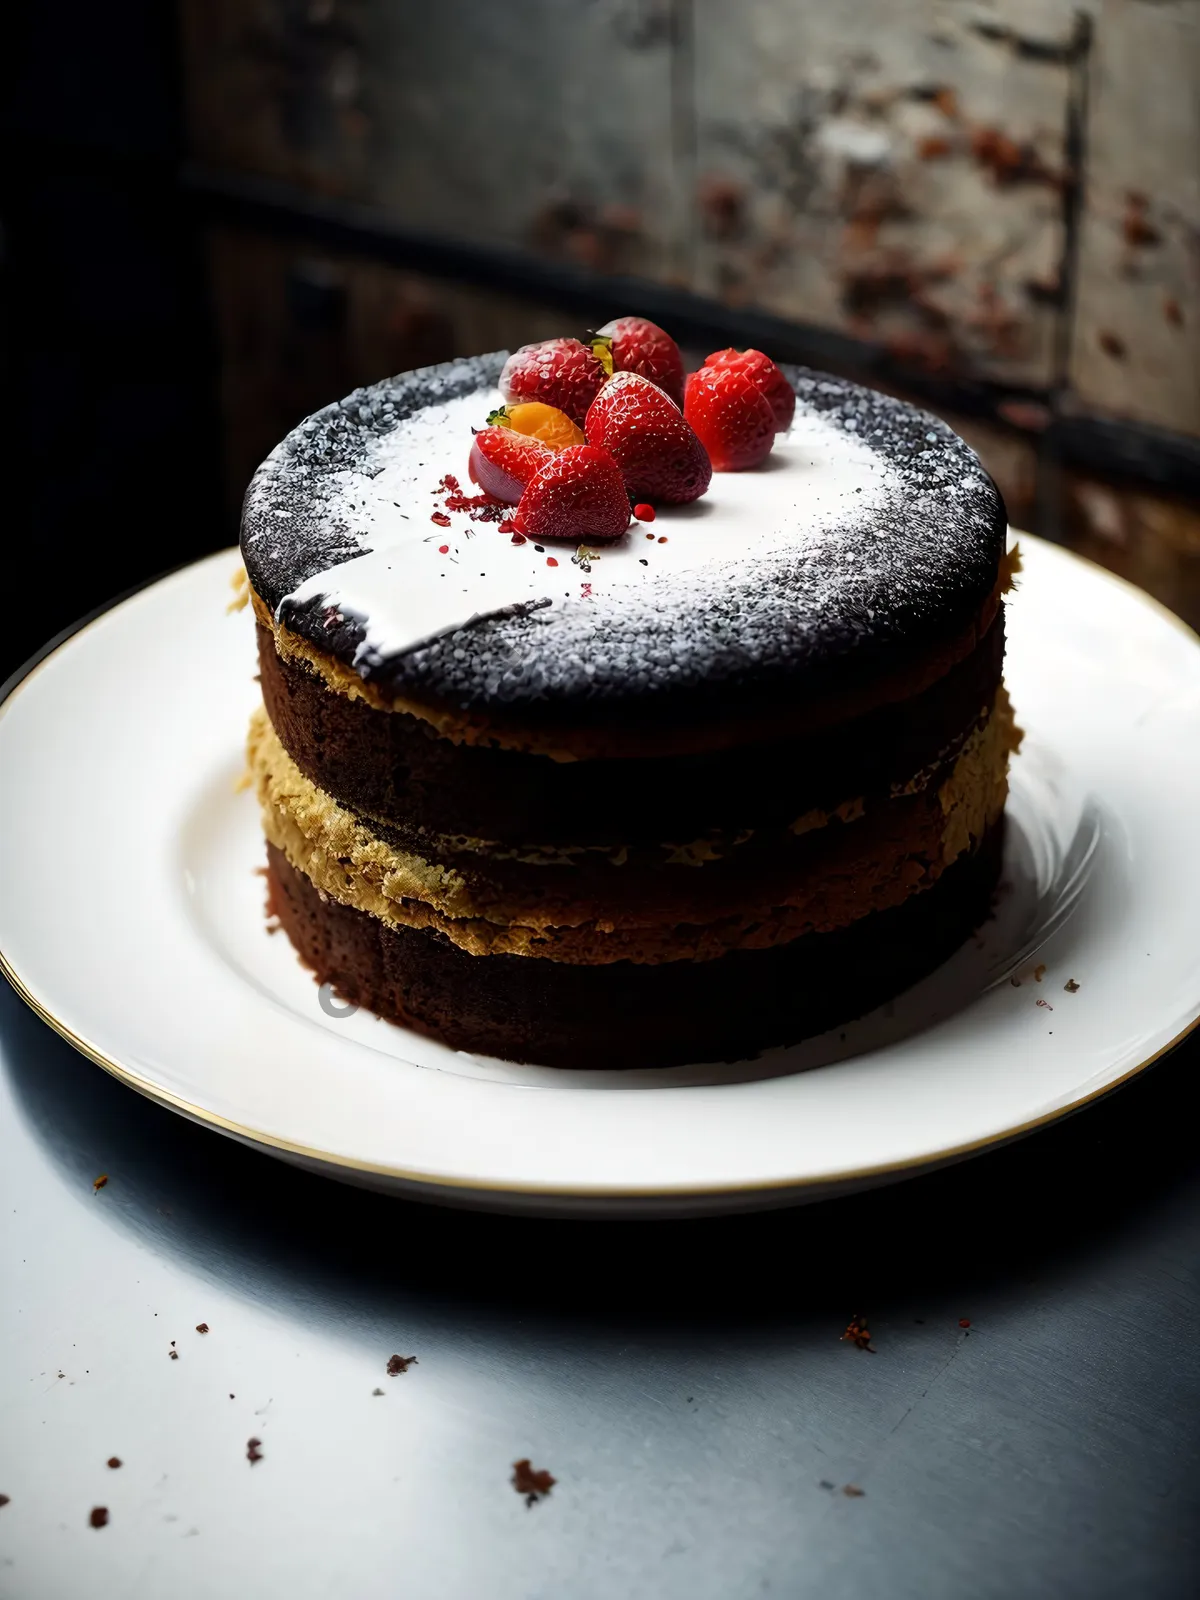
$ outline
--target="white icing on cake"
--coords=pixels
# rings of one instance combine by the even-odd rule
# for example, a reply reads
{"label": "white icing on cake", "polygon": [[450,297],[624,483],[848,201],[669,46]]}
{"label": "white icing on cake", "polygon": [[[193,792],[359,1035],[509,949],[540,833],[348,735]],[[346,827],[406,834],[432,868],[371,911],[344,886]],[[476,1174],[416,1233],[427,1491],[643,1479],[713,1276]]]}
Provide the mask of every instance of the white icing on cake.
{"label": "white icing on cake", "polygon": [[[659,508],[654,523],[634,522],[621,541],[582,553],[566,543],[518,544],[494,522],[474,521],[466,511],[447,511],[439,485],[446,473],[457,477],[466,496],[478,493],[465,470],[473,432],[500,398],[498,392],[479,392],[425,408],[369,443],[359,463],[323,478],[324,515],[337,525],[344,557],[285,595],[277,610],[319,602],[337,615],[360,622],[365,632],[354,657],[356,667],[375,667],[482,617],[532,610],[554,614],[564,644],[593,635],[611,609],[652,614],[683,601],[690,610],[719,599],[733,579],[745,583],[748,563],[774,568],[777,557],[815,551],[829,532],[868,523],[900,481],[896,470],[845,423],[838,427],[800,401],[791,431],[779,436],[765,465],[749,472],[714,474],[709,493],[689,506]],[[434,512],[449,515],[449,528],[432,522]],[[845,559],[858,559],[848,544]]]}

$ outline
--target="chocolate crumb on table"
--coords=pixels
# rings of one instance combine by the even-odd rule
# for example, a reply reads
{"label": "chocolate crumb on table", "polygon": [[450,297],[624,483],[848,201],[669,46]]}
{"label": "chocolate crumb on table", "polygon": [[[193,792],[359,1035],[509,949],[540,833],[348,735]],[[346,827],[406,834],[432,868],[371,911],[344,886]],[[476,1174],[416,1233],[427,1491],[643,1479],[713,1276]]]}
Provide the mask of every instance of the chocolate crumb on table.
{"label": "chocolate crumb on table", "polygon": [[1065,992],[1072,993],[1078,992],[1081,986],[1077,981],[1072,978],[1065,983],[1064,988]]}
{"label": "chocolate crumb on table", "polygon": [[840,1337],[842,1341],[851,1342],[859,1349],[872,1353],[877,1353],[871,1341],[871,1334],[865,1318],[859,1314],[855,1314]]}
{"label": "chocolate crumb on table", "polygon": [[0,1507],[8,1505],[11,1501],[11,1497],[6,1494],[0,1494]]}
{"label": "chocolate crumb on table", "polygon": [[517,1492],[524,1497],[527,1507],[533,1506],[540,1498],[548,1496],[556,1480],[546,1469],[533,1469],[530,1459],[524,1458],[513,1463],[512,1485]]}
{"label": "chocolate crumb on table", "polygon": [[107,1507],[93,1507],[90,1513],[89,1520],[90,1526],[95,1529],[104,1528],[109,1522],[109,1513]]}
{"label": "chocolate crumb on table", "polygon": [[196,1331],[201,1334],[206,1334],[210,1331],[207,1323],[203,1322],[196,1325]]}
{"label": "chocolate crumb on table", "polygon": [[854,1484],[847,1484],[843,1486],[842,1493],[848,1497],[864,1497],[865,1491],[860,1487]]}
{"label": "chocolate crumb on table", "polygon": [[400,1375],[406,1372],[411,1365],[418,1364],[415,1356],[405,1357],[394,1353],[389,1359],[386,1366],[387,1375],[392,1376]]}
{"label": "chocolate crumb on table", "polygon": [[101,1174],[93,1180],[93,1189],[95,1193],[106,1186],[109,1180],[107,1174]]}
{"label": "chocolate crumb on table", "polygon": [[261,1447],[262,1441],[256,1437],[251,1437],[247,1443],[246,1457],[251,1464],[255,1464],[263,1458]]}
{"label": "chocolate crumb on table", "polygon": [[114,1455],[108,1459],[106,1464],[108,1468],[116,1470],[115,1469],[122,1467],[122,1460]]}

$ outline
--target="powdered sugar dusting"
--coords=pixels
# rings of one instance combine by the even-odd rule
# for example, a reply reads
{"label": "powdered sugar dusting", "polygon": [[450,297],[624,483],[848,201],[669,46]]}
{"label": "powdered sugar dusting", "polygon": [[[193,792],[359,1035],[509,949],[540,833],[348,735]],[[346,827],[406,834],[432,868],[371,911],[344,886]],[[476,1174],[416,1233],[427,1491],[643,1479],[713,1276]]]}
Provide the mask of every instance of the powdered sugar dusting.
{"label": "powdered sugar dusting", "polygon": [[247,496],[242,542],[252,583],[283,620],[375,681],[465,706],[587,700],[626,702],[671,690],[799,678],[915,639],[970,613],[992,586],[1004,538],[1000,499],[972,453],[944,424],[910,406],[844,382],[792,368],[798,399],[796,423],[762,469],[714,476],[709,494],[690,507],[662,508],[650,526],[635,522],[620,543],[590,552],[561,545],[516,544],[494,523],[475,522],[434,492],[446,472],[465,478],[471,435],[495,401],[501,355],[415,373],[358,393],[306,422],[264,462]]}
{"label": "powdered sugar dusting", "polygon": [[853,434],[836,428],[814,411],[802,410],[763,470],[717,476],[708,496],[690,506],[660,508],[652,533],[635,523],[619,542],[589,550],[514,541],[494,525],[475,525],[465,512],[447,513],[433,491],[447,472],[461,471],[474,426],[501,397],[497,393],[465,396],[420,412],[368,446],[360,469],[337,474],[328,508],[363,555],[314,575],[280,603],[286,608],[320,605],[357,620],[364,630],[353,663],[378,668],[393,658],[484,617],[545,609],[557,649],[582,650],[616,610],[647,623],[665,609],[703,613],[757,562],[807,551],[834,529],[858,525],[873,515],[896,480],[885,460]]}

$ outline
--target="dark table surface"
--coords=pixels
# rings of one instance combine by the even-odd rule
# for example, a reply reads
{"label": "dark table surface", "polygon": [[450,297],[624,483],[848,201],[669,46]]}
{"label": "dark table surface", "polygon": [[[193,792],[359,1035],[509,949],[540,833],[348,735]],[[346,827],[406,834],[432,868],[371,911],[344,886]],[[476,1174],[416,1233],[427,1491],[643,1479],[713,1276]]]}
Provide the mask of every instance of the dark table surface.
{"label": "dark table surface", "polygon": [[[438,1210],[345,1188],[279,1164],[140,1099],[73,1052],[4,988],[0,996],[0,1236],[4,1336],[0,1406],[0,1593],[10,1600],[248,1596],[511,1600],[739,1600],[743,1597],[1190,1596],[1198,1591],[1200,1520],[1200,1178],[1188,1084],[1200,1061],[1200,1037],[1076,1119],[958,1167],[882,1190],[790,1211],[725,1220],[609,1223],[518,1220]],[[521,1457],[556,1478],[549,1496],[529,1506],[509,1481]],[[874,1354],[840,1338],[855,1312],[868,1318]],[[418,1358],[402,1376],[385,1372],[392,1354]]]}

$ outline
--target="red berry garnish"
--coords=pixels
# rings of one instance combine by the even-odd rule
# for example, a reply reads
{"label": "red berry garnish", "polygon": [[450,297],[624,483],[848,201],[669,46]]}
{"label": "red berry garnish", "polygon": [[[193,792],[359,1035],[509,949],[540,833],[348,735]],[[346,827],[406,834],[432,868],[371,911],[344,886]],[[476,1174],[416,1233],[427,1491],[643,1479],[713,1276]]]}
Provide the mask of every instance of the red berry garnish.
{"label": "red berry garnish", "polygon": [[539,440],[517,432],[508,426],[497,425],[484,428],[474,436],[468,468],[472,480],[489,495],[506,504],[517,505],[526,485],[554,453]]}
{"label": "red berry garnish", "polygon": [[605,344],[611,357],[613,370],[635,372],[655,382],[678,406],[682,407],[684,391],[684,368],[681,354],[675,341],[661,328],[644,318],[628,316],[612,320],[598,330],[593,345]]}
{"label": "red berry garnish", "polygon": [[620,372],[611,379],[593,402],[584,424],[588,442],[610,451],[620,465],[630,499],[664,503],[687,503],[700,497],[710,485],[712,467],[702,443],[676,406],[658,386],[638,373]]}
{"label": "red berry garnish", "polygon": [[636,504],[633,508],[633,515],[639,520],[645,522],[651,522],[655,520],[656,512],[653,506],[644,502]]}
{"label": "red berry garnish", "polygon": [[629,523],[629,502],[618,463],[608,451],[588,445],[572,446],[554,454],[525,488],[514,519],[519,533],[529,539],[559,539],[589,543],[615,540],[624,533]]}
{"label": "red berry garnish", "polygon": [[685,415],[707,450],[714,468],[719,471],[745,470],[761,463],[772,449],[775,431],[775,417],[766,398],[739,368],[726,366],[705,366],[688,377],[685,395]]}
{"label": "red berry garnish", "polygon": [[575,423],[582,424],[589,406],[609,376],[609,370],[591,349],[574,339],[561,338],[523,347],[508,357],[500,375],[499,386],[506,402],[539,401],[563,411]]}
{"label": "red berry garnish", "polygon": [[760,351],[751,348],[740,352],[732,347],[709,354],[704,365],[710,367],[729,366],[742,371],[766,398],[771,407],[775,420],[775,432],[782,432],[790,428],[795,412],[795,394],[791,384],[775,362]]}

